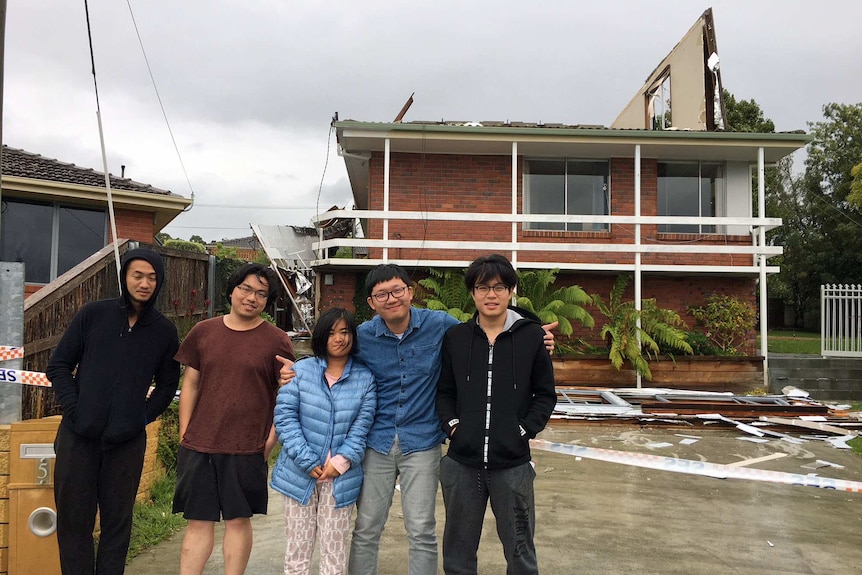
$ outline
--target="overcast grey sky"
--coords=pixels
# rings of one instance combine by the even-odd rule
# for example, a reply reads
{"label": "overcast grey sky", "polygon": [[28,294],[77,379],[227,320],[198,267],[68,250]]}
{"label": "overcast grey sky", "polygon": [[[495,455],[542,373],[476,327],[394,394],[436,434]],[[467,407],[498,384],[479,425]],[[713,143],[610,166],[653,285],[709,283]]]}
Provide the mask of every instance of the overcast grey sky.
{"label": "overcast grey sky", "polygon": [[[321,208],[352,203],[344,165],[328,135],[334,112],[342,119],[391,121],[413,91],[415,101],[404,120],[501,120],[609,125],[652,71],[707,7],[713,6],[723,85],[741,99],[754,98],[781,131],[807,128],[807,122],[821,120],[823,104],[862,102],[862,3],[857,0],[778,0],[697,2],[678,0],[585,2],[574,0],[436,0],[431,2],[246,0],[129,0],[151,67],[196,198],[196,205],[164,230],[185,240],[195,233],[208,241],[250,235],[249,223],[309,225],[322,180]],[[3,142],[7,145],[102,171],[102,166],[83,1],[8,0],[7,13]],[[126,1],[88,0],[109,168],[116,175],[125,163],[127,177],[187,196],[191,194],[153,89]]]}

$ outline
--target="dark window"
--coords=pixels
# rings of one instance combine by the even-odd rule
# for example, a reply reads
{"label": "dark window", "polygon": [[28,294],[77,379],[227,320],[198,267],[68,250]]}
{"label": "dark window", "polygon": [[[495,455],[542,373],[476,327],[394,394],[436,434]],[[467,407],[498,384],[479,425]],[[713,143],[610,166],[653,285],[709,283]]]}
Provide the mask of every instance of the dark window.
{"label": "dark window", "polygon": [[[718,198],[723,191],[724,182],[723,165],[694,162],[687,163],[658,163],[658,216],[669,216],[715,217]],[[717,228],[713,225],[689,224],[664,224],[659,226],[659,232],[682,233],[715,233]]]}
{"label": "dark window", "polygon": [[51,263],[53,224],[53,206],[49,204],[36,204],[2,200],[2,226],[0,226],[0,261],[25,262],[25,282],[46,283],[51,280]]}
{"label": "dark window", "polygon": [[104,211],[52,204],[24,202],[15,200],[2,200],[2,225],[0,229],[0,260],[25,262],[25,281],[29,283],[47,283],[79,263],[103,247],[106,239],[106,217]]}
{"label": "dark window", "polygon": [[57,256],[57,276],[61,275],[100,249],[105,246],[105,211],[98,211],[59,206],[59,236]]}
{"label": "dark window", "polygon": [[[525,167],[526,213],[534,214],[585,215],[609,215],[609,169],[607,161],[562,160],[527,160]],[[526,229],[582,231],[607,231],[610,227],[605,223],[533,223],[526,225]]]}

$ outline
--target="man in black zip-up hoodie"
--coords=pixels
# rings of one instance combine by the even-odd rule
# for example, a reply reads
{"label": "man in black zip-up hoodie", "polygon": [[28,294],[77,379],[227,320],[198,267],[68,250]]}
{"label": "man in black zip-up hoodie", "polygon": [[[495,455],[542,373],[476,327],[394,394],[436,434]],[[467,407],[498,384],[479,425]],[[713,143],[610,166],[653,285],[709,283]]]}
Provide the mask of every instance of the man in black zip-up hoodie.
{"label": "man in black zip-up hoodie", "polygon": [[[178,386],[179,365],[173,358],[178,348],[177,329],[155,307],[155,301],[164,282],[164,262],[155,251],[135,248],[125,254],[121,268],[121,297],[87,303],[74,317],[53,353],[46,371],[64,414],[54,445],[56,454],[54,486],[58,517],[57,530],[62,574],[114,574],[123,572],[131,534],[133,507],[142,471],[146,442],[145,426],[159,416],[171,402]],[[97,557],[92,536],[97,508],[100,513],[100,542]],[[148,397],[150,385],[156,385]]]}
{"label": "man in black zip-up hoodie", "polygon": [[443,567],[447,575],[477,573],[477,554],[487,503],[490,499],[510,575],[538,573],[534,542],[535,516],[533,486],[535,472],[531,463],[529,443],[545,426],[556,403],[552,362],[543,342],[544,331],[536,320],[507,307],[518,278],[507,258],[496,254],[478,258],[467,269],[464,280],[476,303],[477,313],[469,322],[451,327],[445,334],[442,353],[442,369],[437,392],[437,408],[443,429],[449,438],[448,452],[441,462],[440,478],[446,511],[446,521],[443,539]]}

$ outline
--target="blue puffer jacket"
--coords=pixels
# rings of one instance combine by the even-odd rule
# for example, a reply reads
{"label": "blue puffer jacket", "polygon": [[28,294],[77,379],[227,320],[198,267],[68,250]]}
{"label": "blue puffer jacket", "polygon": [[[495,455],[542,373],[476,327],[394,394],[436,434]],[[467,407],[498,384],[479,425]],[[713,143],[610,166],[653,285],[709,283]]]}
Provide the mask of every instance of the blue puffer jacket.
{"label": "blue puffer jacket", "polygon": [[315,356],[298,361],[294,366],[295,378],[279,390],[274,415],[274,424],[282,449],[272,473],[271,485],[277,491],[304,505],[308,504],[316,482],[309,474],[314,467],[324,464],[328,453],[344,456],[352,464],[347,472],[334,479],[333,492],[337,507],[349,506],[358,499],[363,477],[361,462],[365,454],[366,437],[373,421],[377,403],[375,382],[369,369],[363,364],[350,358],[340,379],[330,388],[325,379],[326,361]]}

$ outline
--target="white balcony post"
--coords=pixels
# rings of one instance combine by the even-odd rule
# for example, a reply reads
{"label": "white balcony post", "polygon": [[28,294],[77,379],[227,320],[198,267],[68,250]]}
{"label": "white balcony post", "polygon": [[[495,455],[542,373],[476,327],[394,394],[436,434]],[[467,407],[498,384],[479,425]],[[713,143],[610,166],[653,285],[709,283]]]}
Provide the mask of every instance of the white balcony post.
{"label": "white balcony post", "polygon": [[[634,236],[635,252],[634,288],[635,292],[634,297],[636,309],[639,313],[642,308],[642,280],[641,257],[640,247],[641,243],[641,225],[638,219],[635,228]],[[639,143],[635,147],[634,170],[634,205],[636,219],[641,217],[641,149]],[[642,377],[640,373],[636,372],[637,389],[642,387]],[[638,330],[641,328],[641,317],[638,315],[636,323]],[[637,334],[638,345],[641,345],[640,330]]]}
{"label": "white balcony post", "polygon": [[[768,319],[767,306],[767,291],[766,254],[762,252],[759,255],[759,282],[760,316],[761,352],[763,359],[763,370],[764,386],[768,389],[769,381],[768,377],[767,332]],[[765,171],[764,148],[759,146],[758,151],[758,218],[765,219]],[[759,246],[762,251],[766,246],[765,227],[762,223],[759,227]]]}
{"label": "white balcony post", "polygon": [[[511,193],[511,214],[514,216],[518,214],[517,195],[518,173],[518,163],[517,161],[518,147],[517,141],[512,141],[512,158],[511,162],[512,166]],[[518,225],[517,221],[513,221],[511,225],[511,241],[513,245],[517,245],[517,229]],[[517,269],[518,255],[517,249],[513,249],[511,253],[511,262],[514,268]]]}
{"label": "white balcony post", "polygon": [[[385,141],[384,164],[384,170],[383,211],[388,212],[390,207],[389,203],[390,189],[390,139],[386,137]],[[383,232],[382,236],[384,240],[389,240],[389,217],[383,219]],[[382,260],[387,263],[389,259],[389,252],[388,247],[383,247]]]}

